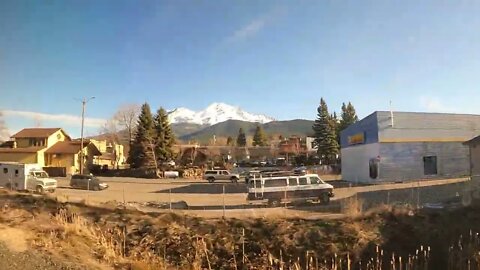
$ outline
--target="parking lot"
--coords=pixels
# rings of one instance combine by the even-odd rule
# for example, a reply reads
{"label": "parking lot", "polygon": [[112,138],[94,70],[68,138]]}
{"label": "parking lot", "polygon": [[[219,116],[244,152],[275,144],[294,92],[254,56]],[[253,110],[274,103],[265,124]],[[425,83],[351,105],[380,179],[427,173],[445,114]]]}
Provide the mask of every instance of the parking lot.
{"label": "parking lot", "polygon": [[[70,187],[68,178],[57,178],[58,182],[58,188],[54,195],[62,199],[70,201],[79,201],[84,200],[92,203],[121,202],[158,202],[166,203],[184,201],[189,207],[210,209],[221,208],[224,204],[228,208],[233,208],[236,206],[242,208],[249,208],[246,199],[247,186],[242,182],[234,184],[227,181],[211,183],[201,180],[173,179],[147,179],[131,178],[109,177],[100,177],[101,181],[110,185],[107,189],[99,191],[91,191],[78,189],[74,189]],[[343,199],[356,195],[354,194],[376,191],[382,191],[406,189],[412,189],[432,186],[445,185],[464,182],[466,178],[459,178],[457,179],[435,180],[424,180],[415,182],[401,183],[391,183],[363,186],[345,186],[345,182],[338,186],[344,186],[335,189],[335,196],[334,201]],[[336,186],[335,181],[331,182]]]}
{"label": "parking lot", "polygon": [[[101,180],[109,185],[107,189],[99,191],[90,191],[78,189],[71,189],[68,178],[57,178],[58,182],[58,188],[55,195],[66,197],[70,200],[86,200],[99,203],[111,201],[126,202],[148,202],[152,201],[163,202],[169,202],[184,201],[190,206],[207,206],[218,205],[222,203],[224,196],[226,205],[246,204],[246,187],[244,183],[233,184],[226,181],[212,184],[200,180],[194,181],[185,179],[165,180],[159,180],[132,178],[108,177],[100,177]],[[223,186],[225,186],[225,195],[223,193]]]}

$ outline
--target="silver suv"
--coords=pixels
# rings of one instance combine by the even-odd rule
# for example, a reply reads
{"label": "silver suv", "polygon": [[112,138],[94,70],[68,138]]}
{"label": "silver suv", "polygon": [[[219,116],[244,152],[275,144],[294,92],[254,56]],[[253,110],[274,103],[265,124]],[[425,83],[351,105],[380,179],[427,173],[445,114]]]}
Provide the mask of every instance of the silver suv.
{"label": "silver suv", "polygon": [[226,170],[207,170],[204,175],[204,179],[211,183],[218,180],[229,180],[233,183],[236,183],[239,179],[240,178],[239,174],[233,174]]}

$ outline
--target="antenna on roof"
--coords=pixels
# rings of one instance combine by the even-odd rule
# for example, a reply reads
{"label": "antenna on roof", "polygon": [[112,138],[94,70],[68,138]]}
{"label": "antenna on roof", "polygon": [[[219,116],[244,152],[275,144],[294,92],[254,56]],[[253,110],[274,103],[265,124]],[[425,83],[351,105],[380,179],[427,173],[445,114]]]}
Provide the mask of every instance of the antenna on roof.
{"label": "antenna on roof", "polygon": [[395,126],[394,125],[394,120],[393,113],[392,102],[390,99],[390,113],[391,127]]}

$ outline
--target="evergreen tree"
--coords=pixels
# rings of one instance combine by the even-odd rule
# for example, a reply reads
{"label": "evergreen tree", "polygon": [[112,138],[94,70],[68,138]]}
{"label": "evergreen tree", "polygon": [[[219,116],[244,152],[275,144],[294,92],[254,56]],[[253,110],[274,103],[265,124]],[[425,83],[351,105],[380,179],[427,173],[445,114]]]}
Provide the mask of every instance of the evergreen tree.
{"label": "evergreen tree", "polygon": [[157,112],[154,121],[154,130],[155,148],[155,152],[156,158],[158,162],[166,162],[172,160],[174,157],[174,153],[172,147],[175,142],[175,138],[168,119],[168,115],[165,109],[161,108]]}
{"label": "evergreen tree", "polygon": [[337,132],[337,140],[340,144],[340,135],[341,131],[342,131],[352,124],[356,123],[359,120],[354,107],[350,101],[347,106],[345,103],[342,103],[341,111],[342,109],[341,117],[338,123]]}
{"label": "evergreen tree", "polygon": [[317,110],[317,118],[313,126],[313,130],[315,134],[314,144],[318,147],[317,152],[323,164],[333,164],[336,160],[336,156],[338,153],[339,147],[336,136],[335,124],[333,118],[333,116],[329,114],[327,105],[323,98],[321,98],[320,105]]}
{"label": "evergreen tree", "polygon": [[237,146],[241,147],[245,147],[247,143],[245,132],[244,133],[243,128],[240,128],[239,131],[237,138]]}
{"label": "evergreen tree", "polygon": [[234,145],[233,138],[230,136],[228,136],[226,144],[228,145],[226,146],[233,146]]}
{"label": "evergreen tree", "polygon": [[262,127],[259,125],[257,125],[253,139],[253,146],[266,146],[267,144],[267,138],[264,132]]}
{"label": "evergreen tree", "polygon": [[136,131],[135,136],[130,148],[129,155],[129,161],[132,168],[150,167],[155,165],[155,155],[153,151],[154,145],[154,123],[150,108],[150,106],[146,103],[142,105],[140,114],[138,118]]}
{"label": "evergreen tree", "polygon": [[334,111],[333,115],[331,115],[332,126],[333,126],[336,136],[338,135],[338,131],[337,133],[339,126],[339,120],[337,115],[335,111]]}

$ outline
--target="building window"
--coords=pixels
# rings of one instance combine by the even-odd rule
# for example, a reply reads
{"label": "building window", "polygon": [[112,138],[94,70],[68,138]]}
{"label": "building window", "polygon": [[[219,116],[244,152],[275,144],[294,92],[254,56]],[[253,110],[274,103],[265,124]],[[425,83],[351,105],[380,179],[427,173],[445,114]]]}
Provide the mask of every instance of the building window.
{"label": "building window", "polygon": [[19,174],[19,170],[17,168],[15,171],[15,176],[17,177]]}
{"label": "building window", "polygon": [[424,175],[437,175],[437,156],[425,156],[424,158],[423,156],[424,168]]}
{"label": "building window", "polygon": [[372,158],[374,159],[370,159],[369,164],[369,177],[372,179],[376,179],[378,178],[379,164],[378,164],[379,162],[377,158]]}
{"label": "building window", "polygon": [[7,174],[8,172],[8,168],[4,168],[3,170],[4,174]]}

